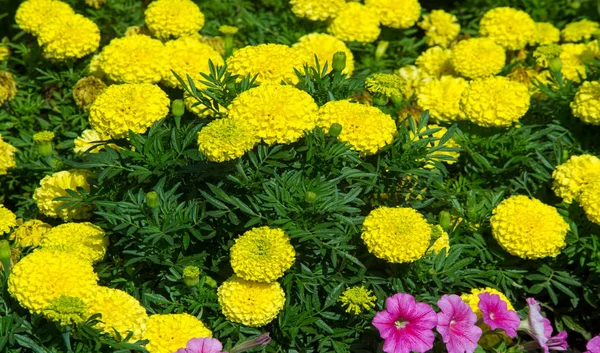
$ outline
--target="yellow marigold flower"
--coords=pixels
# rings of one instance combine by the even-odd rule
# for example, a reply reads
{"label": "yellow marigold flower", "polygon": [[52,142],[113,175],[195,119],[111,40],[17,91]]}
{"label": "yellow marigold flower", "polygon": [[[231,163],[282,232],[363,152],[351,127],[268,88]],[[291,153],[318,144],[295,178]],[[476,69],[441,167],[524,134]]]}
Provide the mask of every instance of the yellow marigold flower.
{"label": "yellow marigold flower", "polygon": [[473,38],[461,41],[452,48],[452,56],[451,61],[456,72],[465,77],[472,79],[494,75],[500,72],[504,66],[506,61],[506,55],[503,48],[490,39],[486,38]]}
{"label": "yellow marigold flower", "polygon": [[535,42],[540,45],[549,45],[557,43],[560,41],[560,32],[552,23],[544,22],[536,22],[535,25],[536,29]]}
{"label": "yellow marigold flower", "polygon": [[65,252],[44,250],[37,250],[23,258],[14,266],[8,280],[8,290],[12,297],[16,298],[21,306],[33,313],[40,313],[49,306],[52,301],[62,295],[83,298],[95,290],[98,278],[89,262]]}
{"label": "yellow marigold flower", "polygon": [[536,199],[520,195],[510,197],[502,201],[493,211],[493,215],[490,220],[493,235],[503,249],[512,255],[527,259],[536,259],[548,257],[556,257],[565,246],[565,237],[570,227],[553,206],[547,205]]}
{"label": "yellow marigold flower", "polygon": [[339,11],[337,16],[330,24],[328,28],[328,32],[341,40],[347,42],[352,41],[368,43],[375,41],[378,38],[381,31],[378,15],[371,11],[366,6],[356,2],[345,3]]}
{"label": "yellow marigold flower", "polygon": [[109,244],[109,240],[105,233],[100,227],[88,222],[81,223],[65,223],[57,226],[47,231],[41,241],[40,246],[45,249],[68,252],[73,255],[94,263],[102,260]]}
{"label": "yellow marigold flower", "polygon": [[353,150],[359,151],[362,155],[369,155],[374,154],[385,146],[393,142],[394,137],[397,132],[394,119],[377,108],[347,101],[331,101],[322,106],[319,111],[317,124],[327,132],[334,123],[342,125],[342,131],[337,138],[341,141],[349,144]]}
{"label": "yellow marigold flower", "polygon": [[292,47],[302,52],[302,56],[309,58],[315,68],[316,66],[315,54],[317,56],[321,71],[327,62],[327,72],[332,71],[333,55],[337,52],[344,52],[346,55],[346,66],[342,73],[349,75],[351,75],[354,69],[354,59],[353,55],[344,42],[331,35],[320,33],[313,33],[300,37],[297,43],[295,43]]}
{"label": "yellow marigold flower", "polygon": [[586,214],[588,219],[593,223],[600,224],[600,177],[596,177],[595,179],[583,187],[581,193],[579,197],[579,204],[583,209]]}
{"label": "yellow marigold flower", "polygon": [[575,82],[579,82],[583,79],[587,78],[586,69],[586,63],[593,61],[595,56],[599,54],[597,47],[591,45],[581,44],[562,44],[561,49],[560,57],[562,64],[562,73],[564,78]]}
{"label": "yellow marigold flower", "polygon": [[[452,151],[436,151],[428,156],[431,161],[438,161],[449,164],[453,164],[457,161],[453,160],[446,160],[435,156],[441,155],[451,157],[457,160],[460,156],[460,153]],[[438,146],[441,138],[447,133],[448,129],[435,124],[429,124],[426,129],[440,129],[432,134],[433,138],[438,139],[432,142],[430,147],[434,147]],[[450,148],[458,148],[461,146],[452,138],[446,142],[443,146]],[[417,138],[417,136],[410,131],[411,140],[415,141],[421,137]],[[424,168],[430,169],[434,167],[433,163],[428,163]]]}
{"label": "yellow marigold flower", "polygon": [[479,34],[484,37],[488,37],[498,44],[507,49],[512,50],[517,50],[525,48],[528,44],[534,42],[537,34],[535,23],[527,13],[510,7],[498,7],[490,10],[484,14],[480,22]]}
{"label": "yellow marigold flower", "polygon": [[272,321],[283,308],[285,303],[285,294],[281,286],[278,282],[265,283],[248,281],[234,275],[224,282],[218,289],[218,301],[222,308],[222,311],[227,320],[247,326],[254,327],[260,327],[265,325]]}
{"label": "yellow marigold flower", "polygon": [[600,24],[597,22],[584,19],[579,21],[567,24],[561,32],[561,36],[564,42],[578,42],[591,39],[594,33],[600,28]]}
{"label": "yellow marigold flower", "polygon": [[15,155],[17,149],[8,143],[3,140],[2,135],[0,135],[0,175],[4,175],[7,174],[8,169],[14,168],[16,166]]}
{"label": "yellow marigold flower", "polygon": [[[74,140],[74,153],[83,153],[87,152],[92,153],[98,153],[105,148],[105,144],[99,144],[99,142],[109,140],[112,138],[109,135],[101,134],[96,131],[91,129],[88,129],[83,131],[81,135]],[[109,146],[114,149],[120,148],[114,144],[110,144]]]}
{"label": "yellow marigold flower", "polygon": [[578,88],[573,100],[570,104],[571,109],[574,116],[580,119],[585,123],[595,125],[600,125],[600,82],[596,81],[586,81]]}
{"label": "yellow marigold flower", "polygon": [[11,52],[9,47],[6,45],[4,45],[0,44],[0,62],[4,61],[6,59],[10,56]]}
{"label": "yellow marigold flower", "polygon": [[92,76],[87,76],[79,80],[73,87],[73,97],[78,107],[88,112],[90,107],[100,93],[101,94],[108,86],[100,79],[96,77]]}
{"label": "yellow marigold flower", "polygon": [[544,45],[540,46],[534,51],[533,55],[536,59],[537,64],[544,68],[548,68],[549,61],[560,56],[562,50],[561,46],[554,44],[549,45]]}
{"label": "yellow marigold flower", "polygon": [[54,0],[27,0],[29,1],[22,2],[16,12],[15,19],[16,23],[23,31],[37,35],[40,28],[48,22],[48,19],[55,18],[53,19],[63,18],[74,15],[73,9],[65,2]]}
{"label": "yellow marigold flower", "polygon": [[231,265],[236,275],[245,280],[260,282],[272,282],[283,276],[284,272],[291,267],[295,259],[295,252],[294,248],[290,243],[290,238],[283,230],[270,228],[265,226],[251,229],[235,240],[235,243],[230,250]]}
{"label": "yellow marigold flower", "polygon": [[157,37],[164,40],[174,37],[180,37],[194,34],[199,32],[203,27],[205,20],[204,16],[197,5],[192,0],[157,0],[150,3],[145,12],[145,23],[149,30]]}
{"label": "yellow marigold flower", "polygon": [[225,42],[223,38],[218,36],[216,37],[203,37],[199,38],[200,42],[204,43],[210,46],[221,55],[225,55]]}
{"label": "yellow marigold flower", "polygon": [[489,287],[483,288],[473,288],[470,293],[465,293],[460,296],[463,301],[470,306],[470,307],[480,320],[483,316],[483,312],[479,309],[478,305],[480,300],[478,295],[484,293],[495,294],[499,296],[501,300],[505,302],[509,310],[515,310],[510,301],[505,295],[505,294],[493,288]]}
{"label": "yellow marigold flower", "polygon": [[416,66],[412,65],[402,67],[395,73],[402,79],[403,83],[402,90],[406,99],[410,99],[418,90],[420,86],[432,79],[429,77],[425,77]]}
{"label": "yellow marigold flower", "polygon": [[427,250],[430,244],[432,233],[432,228],[421,214],[412,208],[400,208],[380,207],[371,211],[364,221],[362,227],[362,238],[366,245],[370,253],[381,259],[385,260],[391,263],[406,263],[413,262],[422,258]]}
{"label": "yellow marigold flower", "polygon": [[17,226],[17,222],[16,215],[11,211],[4,206],[5,205],[0,204],[0,235],[6,233],[7,233],[13,228]]}
{"label": "yellow marigold flower", "polygon": [[253,127],[248,122],[243,119],[230,117],[216,119],[205,126],[198,134],[198,143],[200,152],[207,157],[208,160],[215,162],[222,162],[232,160],[241,157],[247,152],[253,149],[255,145],[261,142]]}
{"label": "yellow marigold flower", "polygon": [[292,5],[292,12],[298,17],[306,18],[313,21],[324,21],[337,15],[339,10],[343,7],[347,0],[330,0],[326,1],[318,0],[290,0],[290,4]]}
{"label": "yellow marigold flower", "polygon": [[55,135],[55,133],[51,131],[44,131],[36,133],[33,136],[33,140],[36,142],[50,142],[54,139]]}
{"label": "yellow marigold flower", "polygon": [[199,320],[195,317],[185,313],[179,314],[156,314],[150,316],[147,324],[147,328],[144,339],[150,340],[145,348],[151,353],[171,353],[180,348],[185,347],[188,341],[193,338],[201,338],[212,337],[212,332]]}
{"label": "yellow marigold flower", "polygon": [[95,314],[101,314],[100,322],[96,327],[111,335],[115,336],[115,330],[119,332],[121,337],[125,338],[129,332],[133,333],[131,341],[135,341],[143,339],[145,334],[148,322],[148,316],[145,309],[136,298],[123,291],[107,287],[99,286],[91,293],[86,297],[87,311],[87,316],[91,316]]}
{"label": "yellow marigold flower", "polygon": [[129,130],[139,134],[145,133],[154,123],[163,118],[169,113],[169,106],[170,102],[166,93],[156,85],[144,83],[140,84],[133,84],[111,85],[99,95],[90,108],[90,112],[89,121],[92,128],[100,134],[109,135],[114,138],[124,138],[128,136]]}
{"label": "yellow marigold flower", "polygon": [[61,217],[65,222],[74,219],[84,219],[89,217],[90,207],[83,206],[73,209],[66,208],[58,209],[67,203],[67,201],[54,201],[55,198],[62,197],[68,197],[69,195],[65,190],[71,190],[76,191],[78,187],[90,192],[90,186],[87,180],[91,175],[90,171],[73,169],[75,170],[62,171],[46,176],[40,181],[40,185],[35,191],[33,197],[42,214],[56,218]]}
{"label": "yellow marigold flower", "polygon": [[425,111],[418,106],[419,105],[413,104],[409,104],[402,108],[399,113],[399,117],[398,117],[400,121],[407,119],[409,115],[415,120],[419,120],[422,115]]}
{"label": "yellow marigold flower", "polygon": [[365,4],[368,8],[369,11],[375,12],[378,16],[382,25],[394,28],[403,29],[412,27],[418,20],[421,14],[421,7],[418,0],[365,0]]}
{"label": "yellow marigold flower", "polygon": [[339,298],[338,301],[341,302],[341,306],[344,307],[346,312],[356,315],[360,314],[364,310],[370,310],[375,307],[376,296],[373,295],[372,291],[367,289],[363,286],[354,286],[346,289]]}
{"label": "yellow marigold flower", "polygon": [[96,9],[99,9],[106,4],[107,0],[85,0],[86,5],[87,5]]}
{"label": "yellow marigold flower", "polygon": [[556,167],[552,174],[553,182],[553,189],[556,195],[562,198],[564,203],[570,203],[574,200],[578,200],[582,189],[588,184],[596,179],[600,178],[600,159],[592,155],[585,154],[583,155],[570,157],[566,162]]}
{"label": "yellow marigold flower", "polygon": [[17,246],[22,248],[29,247],[38,247],[40,244],[45,234],[52,228],[50,225],[39,220],[29,220],[18,226],[18,228],[10,235],[10,239],[15,242]]}
{"label": "yellow marigold flower", "polygon": [[450,122],[460,120],[464,118],[464,114],[460,108],[460,102],[463,92],[468,88],[469,84],[465,79],[448,76],[442,76],[441,78],[432,80],[424,84],[419,88],[417,96],[417,103],[421,110],[429,110],[430,115],[436,122]]}
{"label": "yellow marigold flower", "polygon": [[233,100],[229,108],[229,118],[246,120],[255,131],[257,137],[261,138],[264,142],[270,145],[277,143],[286,144],[296,142],[307,132],[311,131],[316,125],[316,116],[318,108],[312,97],[307,93],[289,85],[280,86],[276,85],[263,85],[251,89],[242,93]]}
{"label": "yellow marigold flower", "polygon": [[527,86],[518,82],[514,82],[507,78],[498,76],[475,80],[471,82],[469,86],[463,93],[460,104],[463,111],[468,119],[479,126],[488,127],[508,127],[517,122],[528,111],[530,103],[530,96]]}
{"label": "yellow marigold flower", "polygon": [[451,50],[438,47],[433,47],[426,50],[417,58],[415,63],[421,74],[425,77],[431,77],[436,78],[445,75],[453,75],[455,74],[452,62],[451,63],[452,54]]}
{"label": "yellow marigold flower", "polygon": [[40,27],[38,37],[38,43],[43,47],[44,55],[48,58],[61,61],[69,59],[79,59],[93,52],[98,48],[100,41],[100,31],[97,25],[92,21],[79,14],[75,14],[55,19]]}
{"label": "yellow marigold flower", "polygon": [[206,81],[200,73],[209,74],[209,59],[216,66],[224,66],[224,61],[220,54],[207,44],[203,43],[194,37],[184,37],[165,43],[165,50],[167,54],[168,60],[169,73],[163,77],[163,83],[169,86],[181,88],[183,87],[171,70],[176,73],[187,83],[187,74],[194,80],[194,83],[198,89],[203,89],[207,87],[199,81]]}
{"label": "yellow marigold flower", "polygon": [[432,236],[436,237],[436,239],[429,249],[427,253],[434,253],[438,254],[442,252],[443,249],[446,249],[446,255],[450,249],[449,236],[447,232],[443,230],[443,228],[439,225],[434,225],[432,228]]}
{"label": "yellow marigold flower", "polygon": [[12,99],[16,96],[17,92],[17,83],[14,78],[14,77],[10,72],[6,71],[0,71],[0,105],[1,105],[8,100]]}
{"label": "yellow marigold flower", "polygon": [[86,313],[87,307],[84,301],[80,298],[71,296],[62,295],[51,301],[47,307],[43,309],[42,313],[47,319],[59,323],[59,325],[64,326],[83,323],[87,318]]}
{"label": "yellow marigold flower", "polygon": [[391,98],[392,97],[397,97],[399,98],[403,96],[403,92],[402,91],[404,83],[401,77],[395,74],[376,73],[367,78],[365,82],[365,86],[369,92]]}
{"label": "yellow marigold flower", "polygon": [[239,80],[242,80],[247,74],[252,78],[257,75],[256,83],[260,84],[269,83],[280,84],[282,80],[289,84],[295,84],[300,82],[293,69],[296,69],[302,72],[304,64],[308,63],[308,58],[297,51],[285,45],[277,44],[262,44],[255,46],[247,46],[236,51],[227,60],[227,65],[228,69],[232,74],[239,75]]}
{"label": "yellow marigold flower", "polygon": [[98,59],[98,65],[100,70],[110,79],[117,82],[134,83],[158,83],[168,72],[168,60],[164,46],[159,40],[153,39],[145,35],[135,35],[121,38],[115,38],[107,45],[103,49]]}
{"label": "yellow marigold flower", "polygon": [[427,44],[430,46],[439,46],[443,48],[449,47],[451,43],[456,40],[460,32],[461,27],[456,16],[452,14],[448,13],[443,10],[433,10],[430,14],[424,15],[422,20],[418,25],[421,29],[425,30],[425,35],[427,39]]}

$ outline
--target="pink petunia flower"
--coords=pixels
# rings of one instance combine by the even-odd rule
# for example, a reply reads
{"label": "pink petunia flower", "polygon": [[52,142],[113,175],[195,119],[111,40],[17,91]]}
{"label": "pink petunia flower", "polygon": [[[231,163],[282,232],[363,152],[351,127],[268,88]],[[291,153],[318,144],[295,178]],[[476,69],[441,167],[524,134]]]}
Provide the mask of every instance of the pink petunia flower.
{"label": "pink petunia flower", "polygon": [[[552,337],[553,329],[550,321],[542,316],[540,305],[532,298],[528,298],[526,301],[529,307],[528,319],[522,321],[519,328],[529,334],[536,342],[538,347],[542,348],[545,353],[547,353],[551,350],[563,351],[567,349],[567,335],[566,331],[562,331],[556,336]],[[524,345],[527,347],[530,345],[526,344]]]}
{"label": "pink petunia flower", "polygon": [[433,309],[426,303],[417,303],[412,295],[402,293],[398,293],[386,299],[386,309],[376,314],[372,323],[379,331],[381,337],[385,340],[383,348],[384,352],[389,353],[410,353],[411,351],[423,353],[433,348],[433,344],[435,337],[432,329],[437,325],[437,317]]}
{"label": "pink petunia flower", "polygon": [[458,295],[445,295],[437,302],[441,312],[437,314],[438,319],[437,330],[441,335],[447,349],[448,353],[473,353],[477,347],[479,339],[482,334],[482,330],[475,325],[477,321],[477,316],[467,304]]}
{"label": "pink petunia flower", "polygon": [[226,352],[222,352],[223,347],[220,341],[216,339],[212,338],[191,338],[187,343],[186,348],[182,348],[178,349],[175,353],[228,353]]}
{"label": "pink petunia flower", "polygon": [[593,337],[586,345],[586,347],[587,351],[583,353],[600,353],[600,335],[597,336]]}
{"label": "pink petunia flower", "polygon": [[478,307],[483,313],[483,322],[493,330],[499,328],[505,331],[509,337],[514,338],[517,334],[516,330],[518,329],[520,322],[518,314],[514,310],[509,310],[506,302],[501,299],[499,295],[485,292],[478,295],[479,299]]}

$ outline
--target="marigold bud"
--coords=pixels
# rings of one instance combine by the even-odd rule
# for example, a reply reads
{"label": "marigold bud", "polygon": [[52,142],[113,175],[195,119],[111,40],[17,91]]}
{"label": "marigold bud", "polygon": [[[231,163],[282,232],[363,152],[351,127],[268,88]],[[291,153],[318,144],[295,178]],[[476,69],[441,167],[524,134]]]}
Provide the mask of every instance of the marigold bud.
{"label": "marigold bud", "polygon": [[388,105],[386,104],[389,102],[389,98],[386,96],[380,95],[376,95],[374,98],[374,104],[380,106]]}
{"label": "marigold bud", "polygon": [[184,268],[183,275],[183,279],[186,286],[191,287],[195,287],[198,285],[199,281],[200,271],[198,267],[194,266],[187,266]]}
{"label": "marigold bud", "polygon": [[154,191],[151,191],[146,194],[146,204],[152,209],[157,207],[159,203],[159,197],[158,193]]}
{"label": "marigold bud", "polygon": [[212,288],[216,288],[217,286],[217,282],[212,278],[208,276],[205,276],[205,284],[210,287]]}
{"label": "marigold bud", "polygon": [[343,52],[336,52],[333,57],[333,60],[332,67],[334,71],[341,72],[345,69],[346,65],[346,54]]}
{"label": "marigold bud", "polygon": [[439,221],[440,226],[444,229],[449,229],[450,225],[451,219],[450,213],[446,211],[441,211],[443,212],[440,212],[438,221]]}
{"label": "marigold bud", "polygon": [[389,42],[387,41],[379,41],[379,42],[376,49],[375,56],[378,59],[382,57],[385,53],[387,49],[389,46]]}
{"label": "marigold bud", "polygon": [[176,117],[181,117],[185,112],[185,106],[184,101],[180,99],[177,99],[172,102],[171,106],[171,110],[172,114]]}
{"label": "marigold bud", "polygon": [[559,57],[555,57],[549,61],[549,70],[556,73],[561,71],[562,67],[562,62],[560,58]]}
{"label": "marigold bud", "polygon": [[332,124],[329,130],[329,135],[333,137],[337,137],[341,134],[342,130],[342,125],[338,123],[333,123],[335,124]]}
{"label": "marigold bud", "polygon": [[309,203],[313,203],[316,199],[317,196],[316,193],[312,192],[313,191],[308,191],[305,196],[305,201]]}

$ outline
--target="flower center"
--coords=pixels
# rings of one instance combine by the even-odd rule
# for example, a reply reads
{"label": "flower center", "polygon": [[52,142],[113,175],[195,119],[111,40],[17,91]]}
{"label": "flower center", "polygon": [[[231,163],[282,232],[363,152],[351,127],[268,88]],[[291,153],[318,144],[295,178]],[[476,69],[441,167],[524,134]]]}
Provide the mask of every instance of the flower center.
{"label": "flower center", "polygon": [[401,329],[406,327],[407,326],[409,322],[405,320],[399,319],[399,320],[395,322],[395,326],[397,329]]}
{"label": "flower center", "polygon": [[489,313],[489,316],[491,320],[495,320],[495,313]]}

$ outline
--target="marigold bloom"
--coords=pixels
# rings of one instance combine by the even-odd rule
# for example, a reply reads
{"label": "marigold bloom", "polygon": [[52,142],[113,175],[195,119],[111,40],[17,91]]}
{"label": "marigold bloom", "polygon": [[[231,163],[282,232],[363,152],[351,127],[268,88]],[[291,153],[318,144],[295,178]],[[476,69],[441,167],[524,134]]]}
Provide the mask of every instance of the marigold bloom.
{"label": "marigold bloom", "polygon": [[417,97],[417,103],[421,110],[429,110],[430,115],[436,122],[451,122],[464,119],[464,114],[460,107],[460,103],[463,92],[469,87],[468,82],[462,78],[458,78],[449,76],[442,76],[441,78],[432,80],[419,87]]}
{"label": "marigold bloom", "polygon": [[3,140],[2,135],[0,135],[0,175],[4,175],[7,174],[8,169],[14,168],[16,166],[15,155],[17,149],[8,143]]}
{"label": "marigold bloom", "polygon": [[98,48],[100,41],[100,31],[97,25],[92,21],[79,14],[67,16],[52,20],[40,27],[38,34],[38,43],[43,47],[44,55],[49,58],[56,60],[63,61],[69,59],[79,59],[93,52]]}
{"label": "marigold bloom", "polygon": [[582,44],[562,44],[561,49],[560,57],[562,64],[562,69],[561,71],[565,79],[577,82],[581,82],[581,79],[587,79],[586,65],[595,59],[593,58],[599,54],[597,46]]}
{"label": "marigold bloom", "polygon": [[364,310],[368,310],[372,309],[375,305],[376,298],[371,291],[367,289],[363,286],[354,286],[346,289],[339,298],[338,300],[345,309],[346,312],[356,315],[360,314]]}
{"label": "marigold bloom", "polygon": [[430,77],[425,77],[416,66],[412,65],[408,65],[398,69],[395,73],[403,80],[402,90],[406,99],[412,98],[414,94],[418,91],[419,87],[430,80]]}
{"label": "marigold bloom", "polygon": [[443,10],[433,10],[430,14],[424,15],[422,20],[418,25],[421,29],[425,30],[425,35],[427,39],[427,44],[430,46],[439,46],[443,48],[449,47],[451,43],[455,41],[459,34],[461,27],[455,15],[448,13]]}
{"label": "marigold bloom", "polygon": [[561,36],[564,42],[578,42],[591,39],[594,33],[600,28],[600,24],[597,22],[585,19],[578,21],[567,24],[561,32]]}
{"label": "marigold bloom", "polygon": [[172,353],[180,348],[185,346],[188,341],[193,338],[198,338],[211,337],[212,333],[200,320],[193,316],[185,313],[180,314],[159,314],[151,315],[147,323],[147,329],[143,337],[149,341],[145,348],[151,353]]}
{"label": "marigold bloom", "polygon": [[218,288],[218,300],[222,308],[223,313],[227,320],[237,323],[252,327],[260,327],[265,325],[272,321],[284,307],[285,301],[285,293],[278,282],[265,283],[248,281],[233,275]]}
{"label": "marigold bloom", "polygon": [[600,125],[600,82],[596,81],[585,81],[582,85],[578,87],[577,91],[573,100],[570,104],[571,110],[574,116],[580,119],[585,123],[595,125]]}
{"label": "marigold bloom", "polygon": [[109,135],[114,138],[123,138],[127,137],[130,130],[136,133],[141,134],[145,133],[154,123],[163,118],[169,113],[169,109],[170,101],[166,93],[156,85],[143,83],[141,84],[133,84],[111,85],[98,96],[90,108],[89,122],[93,129],[102,135]]}
{"label": "marigold bloom", "polygon": [[377,14],[382,25],[394,28],[403,29],[410,28],[416,23],[420,16],[421,12],[421,7],[418,0],[365,0],[365,4],[368,8],[368,11],[372,11]]}
{"label": "marigold bloom", "polygon": [[559,57],[562,50],[561,45],[551,44],[549,45],[541,45],[534,51],[533,55],[536,59],[536,63],[540,66],[544,68],[548,68],[550,61],[555,58]]}
{"label": "marigold bloom", "polygon": [[451,61],[454,68],[458,74],[468,78],[479,78],[494,75],[500,72],[505,65],[506,57],[504,49],[489,38],[473,38],[461,41],[452,48],[452,56]]}
{"label": "marigold bloom", "polygon": [[105,255],[109,242],[108,238],[105,233],[100,227],[88,222],[80,223],[65,223],[57,226],[47,231],[41,241],[40,246],[44,249],[69,252],[71,254],[93,263],[100,261]]}
{"label": "marigold bloom", "polygon": [[344,42],[331,35],[320,33],[312,33],[300,37],[297,42],[292,47],[302,52],[302,55],[310,59],[310,60],[315,68],[316,66],[315,54],[316,55],[322,71],[322,69],[327,62],[327,72],[332,71],[333,55],[337,52],[342,52],[346,54],[346,65],[342,73],[349,75],[351,75],[354,69],[354,59],[353,55]]}
{"label": "marigold bloom", "polygon": [[58,209],[64,205],[69,201],[63,201],[53,200],[59,197],[66,197],[70,196],[65,190],[71,190],[76,191],[79,187],[88,192],[90,191],[90,186],[87,180],[91,175],[88,170],[74,170],[62,171],[46,176],[40,181],[40,185],[35,191],[33,197],[41,213],[47,216],[57,218],[61,218],[65,221],[88,218],[90,209],[87,205],[72,209],[66,208]]}
{"label": "marigold bloom", "polygon": [[450,249],[449,238],[448,233],[439,225],[434,225],[432,228],[432,235],[438,237],[431,246],[428,251],[428,253],[434,253],[438,254],[442,252],[442,250],[446,250],[447,255]]}
{"label": "marigold bloom", "polygon": [[295,252],[294,248],[290,243],[290,238],[283,230],[274,228],[264,227],[258,227],[246,231],[243,235],[236,239],[235,243],[230,250],[231,265],[236,275],[246,280],[260,282],[272,282],[283,276],[284,272],[291,267],[295,259]]}
{"label": "marigold bloom", "polygon": [[15,20],[17,24],[23,31],[37,35],[41,27],[47,23],[49,18],[59,19],[74,15],[73,9],[65,2],[54,0],[29,0],[21,3],[16,12],[15,16]]}
{"label": "marigold bloom", "polygon": [[50,225],[39,220],[29,220],[18,226],[18,228],[10,235],[10,239],[15,242],[16,245],[21,248],[30,247],[38,247],[40,244],[45,234],[52,228]]}
{"label": "marigold bloom", "polygon": [[556,195],[562,198],[564,203],[570,203],[574,200],[578,200],[582,190],[586,185],[600,177],[600,159],[593,155],[585,154],[583,155],[570,157],[566,162],[556,167],[552,174],[553,182],[553,189]]}
{"label": "marigold bloom", "polygon": [[97,286],[97,277],[90,263],[68,253],[59,251],[36,250],[19,261],[13,268],[8,281],[8,290],[11,295],[18,300],[19,304],[33,313],[40,313],[49,306],[51,302],[62,295],[83,298],[93,292]]}
{"label": "marigold bloom", "polygon": [[82,299],[78,297],[75,297],[62,295],[51,301],[47,307],[42,312],[45,317],[50,320],[59,323],[59,325],[64,326],[75,324],[81,324],[87,319],[86,312],[87,307]]}
{"label": "marigold bloom", "polygon": [[163,40],[173,37],[177,38],[198,33],[203,27],[205,20],[204,16],[197,5],[192,0],[157,0],[150,3],[144,13],[146,26],[157,37]]}
{"label": "marigold bloom", "polygon": [[353,41],[367,43],[373,42],[378,38],[381,31],[379,26],[380,22],[378,16],[367,8],[366,6],[356,2],[348,2],[340,9],[336,17],[330,24],[328,28],[328,32],[341,40],[346,42]]}
{"label": "marigold bloom", "polygon": [[517,122],[528,111],[530,103],[530,95],[527,86],[518,82],[512,81],[505,77],[498,76],[475,80],[471,82],[468,88],[463,92],[460,103],[461,108],[468,119],[479,126],[488,127],[508,127]]}
{"label": "marigold bloom", "polygon": [[402,88],[403,89],[404,82],[400,76],[393,74],[377,73],[372,75],[365,80],[365,86],[370,93],[377,94],[390,98],[395,97],[399,98],[403,96]]}
{"label": "marigold bloom", "polygon": [[408,294],[402,293],[398,293],[386,299],[386,309],[376,314],[372,322],[379,332],[381,337],[385,340],[383,347],[383,351],[387,353],[405,353],[416,352],[423,353],[432,349],[435,338],[434,334],[432,330],[438,322],[436,314],[428,304],[424,303],[416,302],[414,297]]}
{"label": "marigold bloom", "polygon": [[317,0],[290,0],[290,4],[292,5],[292,12],[298,17],[306,18],[313,21],[324,21],[337,15],[339,10],[343,7],[346,2],[345,0],[331,0],[327,1]]}
{"label": "marigold bloom", "polygon": [[209,45],[202,42],[194,37],[183,37],[175,40],[165,43],[165,52],[167,52],[169,72],[163,77],[163,81],[167,86],[181,88],[183,87],[171,70],[175,72],[182,79],[188,84],[187,75],[189,75],[194,81],[195,86],[199,89],[207,88],[199,81],[205,81],[206,79],[202,77],[201,73],[210,74],[209,65],[209,59],[216,66],[224,66],[224,61],[220,54]]}
{"label": "marigold bloom", "polygon": [[5,205],[0,204],[0,235],[6,233],[7,233],[13,228],[17,226],[17,222],[16,215],[11,211],[4,206]]}
{"label": "marigold bloom", "polygon": [[101,94],[108,86],[100,79],[96,77],[92,76],[86,76],[79,80],[73,87],[73,97],[78,107],[88,112],[90,107],[100,93]]}
{"label": "marigold bloom", "polygon": [[[109,140],[112,138],[110,136],[105,134],[101,134],[96,131],[92,129],[88,129],[83,131],[81,135],[74,140],[74,153],[83,153],[87,152],[92,153],[98,153],[105,148],[105,145],[99,142]],[[109,144],[113,149],[117,149],[119,147],[113,144]]]}
{"label": "marigold bloom", "polygon": [[423,52],[416,60],[415,64],[420,71],[422,76],[427,77],[438,78],[445,75],[454,75],[455,73],[451,58],[452,60],[452,51],[448,49],[444,49],[440,47],[431,47]]}
{"label": "marigold bloom", "polygon": [[217,119],[204,126],[198,134],[198,143],[200,152],[207,157],[208,160],[215,162],[222,162],[232,160],[242,156],[260,142],[260,138],[256,136],[256,132],[248,122],[239,118],[225,117],[227,118]]}
{"label": "marigold bloom", "polygon": [[268,83],[279,84],[283,81],[289,84],[297,84],[299,80],[293,69],[303,72],[303,66],[310,60],[299,52],[285,45],[277,44],[260,44],[256,46],[247,46],[236,51],[227,60],[227,68],[232,74],[239,75],[239,80],[242,80],[245,76],[250,75],[250,79],[257,75],[256,83],[261,84]]}
{"label": "marigold bloom", "polygon": [[491,330],[501,329],[510,337],[516,337],[520,321],[518,314],[513,310],[508,310],[508,304],[497,294],[492,294],[488,292],[485,292],[478,295],[479,299],[478,307],[483,314],[483,322],[490,327]]}
{"label": "marigold bloom", "polygon": [[7,100],[12,99],[16,96],[17,92],[17,83],[13,76],[10,72],[6,71],[0,71],[0,105],[7,101]]}
{"label": "marigold bloom", "polygon": [[466,303],[457,295],[445,295],[437,302],[441,312],[437,314],[437,324],[436,329],[441,334],[443,341],[446,345],[448,353],[473,353],[477,347],[477,343],[482,334],[482,330],[474,324],[477,322],[477,317]]}
{"label": "marigold bloom", "polygon": [[579,203],[585,212],[589,220],[594,223],[600,224],[600,178],[597,177],[595,180],[589,183],[583,188],[579,198]]}
{"label": "marigold bloom", "polygon": [[544,22],[536,22],[535,25],[536,29],[535,42],[540,45],[548,45],[558,43],[560,40],[560,32],[552,23]]}
{"label": "marigold bloom", "polygon": [[498,44],[507,49],[512,50],[517,50],[525,48],[528,43],[534,42],[537,33],[535,23],[527,13],[510,7],[498,7],[490,10],[484,14],[480,22],[480,27],[479,32],[481,36],[488,37]]}
{"label": "marigold bloom", "polygon": [[493,215],[490,220],[492,230],[492,234],[502,248],[512,255],[527,259],[536,259],[548,257],[556,257],[566,245],[565,240],[566,235],[569,230],[569,226],[555,208],[547,205],[536,199],[530,199],[528,196],[511,196],[504,200],[493,210]]}

